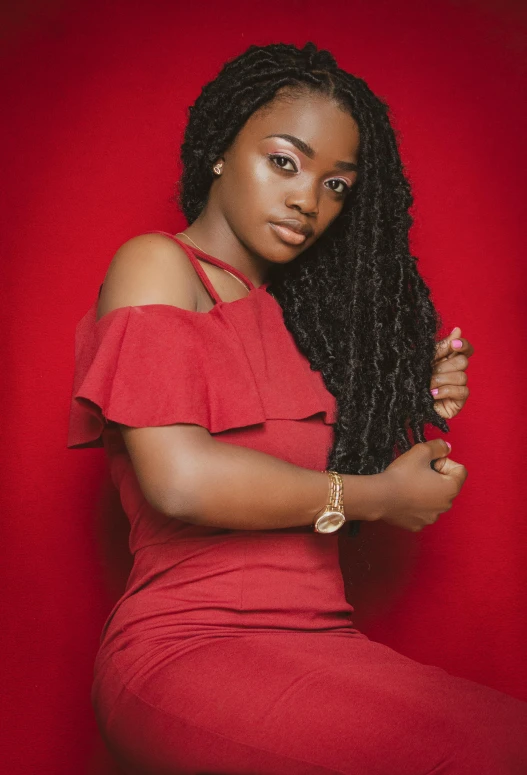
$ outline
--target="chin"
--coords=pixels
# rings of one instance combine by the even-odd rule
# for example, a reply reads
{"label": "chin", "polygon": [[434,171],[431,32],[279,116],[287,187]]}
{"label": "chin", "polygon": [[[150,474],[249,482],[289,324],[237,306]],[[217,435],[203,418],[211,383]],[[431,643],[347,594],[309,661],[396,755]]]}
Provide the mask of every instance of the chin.
{"label": "chin", "polygon": [[291,262],[297,258],[305,249],[305,246],[300,247],[296,247],[284,245],[282,250],[278,249],[274,246],[272,252],[270,249],[266,254],[266,259],[270,262],[277,264],[286,264]]}
{"label": "chin", "polygon": [[299,245],[294,245],[283,242],[278,238],[271,235],[272,239],[267,240],[268,245],[267,254],[268,260],[278,263],[287,263],[293,260],[311,246],[313,243],[312,237],[308,237],[306,241]]}

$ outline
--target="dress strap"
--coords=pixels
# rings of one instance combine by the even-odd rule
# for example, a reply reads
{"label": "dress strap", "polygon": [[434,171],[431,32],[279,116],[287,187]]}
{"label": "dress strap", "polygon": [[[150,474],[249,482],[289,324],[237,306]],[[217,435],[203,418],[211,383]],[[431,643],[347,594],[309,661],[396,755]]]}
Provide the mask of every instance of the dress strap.
{"label": "dress strap", "polygon": [[159,233],[169,237],[175,241],[182,247],[209,294],[216,304],[222,301],[200,263],[194,254],[193,250],[188,245],[166,232],[157,230],[149,233]]}
{"label": "dress strap", "polygon": [[218,258],[210,255],[198,248],[189,245],[175,236],[164,231],[157,230],[149,233],[159,233],[169,237],[178,243],[184,250],[208,291],[215,302],[221,302],[222,300],[218,295],[211,282],[200,263],[197,259],[195,254],[197,254],[207,262],[213,264],[226,271],[233,274],[244,283],[248,286],[249,290],[254,290],[256,287],[241,271]]}

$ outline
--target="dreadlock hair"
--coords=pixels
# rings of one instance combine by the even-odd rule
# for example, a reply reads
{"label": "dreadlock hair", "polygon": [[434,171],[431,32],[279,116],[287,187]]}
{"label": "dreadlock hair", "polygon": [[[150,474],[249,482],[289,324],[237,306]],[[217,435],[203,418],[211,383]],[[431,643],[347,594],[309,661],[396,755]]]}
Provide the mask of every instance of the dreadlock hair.
{"label": "dreadlock hair", "polygon": [[[398,151],[396,135],[388,119],[389,106],[371,91],[365,81],[339,68],[332,54],[309,41],[300,49],[290,44],[251,45],[244,53],[226,62],[216,78],[205,85],[189,111],[189,118],[181,148],[183,171],[176,198],[189,224],[197,218],[206,203],[213,178],[212,165],[227,150],[251,114],[274,99],[281,88],[294,95],[312,91],[326,96],[351,115],[360,129],[358,176],[341,212],[320,238],[294,261],[271,266],[269,290],[282,307],[284,322],[313,369],[321,372],[325,385],[338,401],[333,444],[327,455],[327,468],[347,474],[370,474],[382,472],[396,457],[426,439],[424,433],[426,422],[448,432],[447,422],[437,414],[429,389],[436,339],[441,320],[431,301],[429,288],[417,270],[417,258],[409,252],[409,230],[414,220],[409,212],[413,199]],[[349,522],[351,535],[358,534],[360,521]]]}

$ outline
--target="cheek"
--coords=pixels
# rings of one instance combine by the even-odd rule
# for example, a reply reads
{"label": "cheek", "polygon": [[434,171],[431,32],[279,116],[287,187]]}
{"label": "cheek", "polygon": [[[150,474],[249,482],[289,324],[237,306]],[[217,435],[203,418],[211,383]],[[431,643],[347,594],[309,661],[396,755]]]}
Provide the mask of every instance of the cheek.
{"label": "cheek", "polygon": [[247,205],[258,207],[261,203],[265,203],[275,197],[278,192],[278,188],[276,184],[276,177],[273,173],[267,160],[260,158],[254,160],[250,160],[243,172],[244,178],[244,188],[246,192],[247,200]]}
{"label": "cheek", "polygon": [[238,166],[233,172],[235,173],[229,181],[229,188],[232,195],[231,200],[245,213],[252,213],[256,215],[268,215],[270,210],[276,209],[276,204],[280,196],[280,186],[266,160],[250,160],[242,166]]}
{"label": "cheek", "polygon": [[324,230],[329,227],[340,214],[344,206],[344,200],[338,200],[330,196],[326,196],[320,204],[319,216],[318,220],[320,225]]}

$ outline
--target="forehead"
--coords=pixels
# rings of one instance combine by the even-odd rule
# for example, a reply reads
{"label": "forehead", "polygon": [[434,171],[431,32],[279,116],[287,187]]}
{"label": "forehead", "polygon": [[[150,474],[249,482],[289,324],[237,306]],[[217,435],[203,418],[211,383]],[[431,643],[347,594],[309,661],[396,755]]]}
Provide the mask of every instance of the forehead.
{"label": "forehead", "polygon": [[343,160],[351,160],[356,158],[359,146],[359,131],[357,123],[351,115],[328,97],[311,92],[296,95],[284,92],[251,115],[236,138],[236,144],[243,146],[247,143],[252,144],[262,141],[268,135],[286,133],[297,137],[312,146],[317,154]]}

